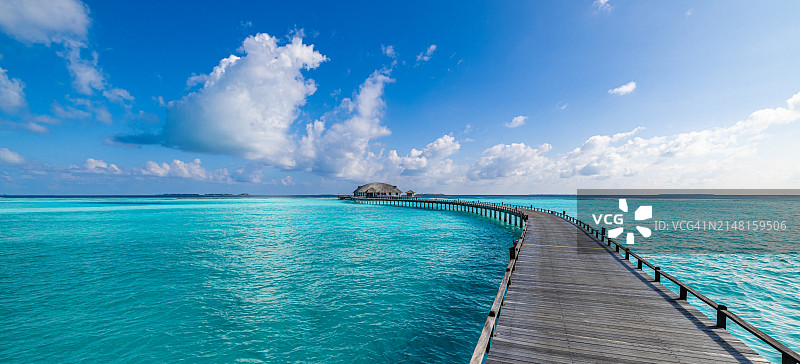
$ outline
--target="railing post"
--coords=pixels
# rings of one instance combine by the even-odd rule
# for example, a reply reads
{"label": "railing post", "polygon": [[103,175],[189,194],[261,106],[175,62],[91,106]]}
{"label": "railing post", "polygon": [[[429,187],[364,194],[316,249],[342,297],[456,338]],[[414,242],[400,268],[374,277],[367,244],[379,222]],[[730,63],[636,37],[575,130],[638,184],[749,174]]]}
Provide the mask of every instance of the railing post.
{"label": "railing post", "polygon": [[679,300],[687,300],[687,294],[688,290],[683,286],[681,286],[680,289],[680,295]]}
{"label": "railing post", "polygon": [[661,278],[660,267],[655,267],[654,271],[655,277],[655,282],[660,282],[661,280]]}
{"label": "railing post", "polygon": [[625,253],[625,259],[628,260],[629,260],[630,256],[629,250],[626,250]]}
{"label": "railing post", "polygon": [[638,267],[637,268],[641,270],[642,268],[643,270],[643,264],[642,259],[638,259],[638,264],[637,262]]}
{"label": "railing post", "polygon": [[601,242],[603,241],[604,237],[606,234],[606,228],[604,227],[602,227],[601,237],[599,238],[601,238]]}
{"label": "railing post", "polygon": [[727,311],[727,307],[724,305],[719,305],[717,308],[717,327],[725,329],[726,327],[726,319],[727,317],[723,311]]}

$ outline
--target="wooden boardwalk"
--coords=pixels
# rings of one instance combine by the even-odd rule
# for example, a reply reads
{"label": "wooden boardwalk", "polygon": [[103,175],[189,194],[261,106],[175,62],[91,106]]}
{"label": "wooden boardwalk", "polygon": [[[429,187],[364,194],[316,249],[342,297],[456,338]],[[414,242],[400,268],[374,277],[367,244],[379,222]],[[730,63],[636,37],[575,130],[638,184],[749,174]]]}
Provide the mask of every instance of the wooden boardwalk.
{"label": "wooden boardwalk", "polygon": [[692,306],[649,276],[594,237],[570,222],[551,214],[529,210],[523,210],[528,217],[525,239],[518,253],[516,265],[497,320],[486,363],[769,363],[765,359]]}
{"label": "wooden boardwalk", "polygon": [[[639,256],[624,245],[610,239],[601,231],[564,213],[533,207],[459,200],[392,197],[360,197],[340,196],[339,199],[368,204],[379,204],[470,213],[495,219],[502,223],[523,228],[519,243],[510,249],[511,258],[482,330],[470,362],[474,364],[487,363],[769,363],[725,329],[729,320],[781,353],[783,364],[800,364],[800,355],[728,310],[726,306],[715,302]],[[690,293],[717,312],[717,322],[712,320],[685,301]],[[678,295],[659,283],[663,277],[678,285]],[[653,276],[646,274],[644,268],[651,269]]]}

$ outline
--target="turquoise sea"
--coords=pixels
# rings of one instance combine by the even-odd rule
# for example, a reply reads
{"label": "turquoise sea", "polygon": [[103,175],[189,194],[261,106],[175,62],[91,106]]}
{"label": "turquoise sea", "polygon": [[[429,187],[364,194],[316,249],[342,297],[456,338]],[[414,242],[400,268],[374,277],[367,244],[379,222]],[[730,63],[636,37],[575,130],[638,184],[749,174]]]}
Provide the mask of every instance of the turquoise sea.
{"label": "turquoise sea", "polygon": [[[147,198],[3,198],[0,206],[0,362],[169,362],[181,360],[195,362],[465,362],[470,356],[508,261],[507,248],[520,232],[514,227],[465,213],[358,204],[323,198],[235,198],[211,199]],[[647,253],[646,257],[794,349],[800,348],[800,254],[695,254],[679,250],[670,254]],[[472,197],[485,201],[523,204],[576,213],[576,200],[550,197]],[[733,332],[774,362],[780,358],[758,341],[732,327]],[[800,243],[785,236],[780,244],[800,252]],[[794,204],[781,207],[792,211]]]}

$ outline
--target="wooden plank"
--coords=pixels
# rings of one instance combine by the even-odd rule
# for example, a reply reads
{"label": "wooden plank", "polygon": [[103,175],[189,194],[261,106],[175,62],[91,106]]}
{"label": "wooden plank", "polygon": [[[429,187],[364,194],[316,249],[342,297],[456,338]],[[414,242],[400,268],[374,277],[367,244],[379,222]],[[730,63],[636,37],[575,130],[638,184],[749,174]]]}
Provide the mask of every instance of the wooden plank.
{"label": "wooden plank", "polygon": [[569,222],[554,215],[527,210],[529,230],[520,250],[500,314],[496,319],[496,327],[491,349],[486,358],[486,363],[565,362],[606,362],[629,363],[656,362],[717,363],[768,362],[724,329],[716,328],[714,322],[688,303],[676,300],[677,296],[606,245]]}
{"label": "wooden plank", "polygon": [[[638,270],[635,264],[625,259],[613,248],[595,238],[593,234],[550,212],[505,206],[457,201],[418,199],[402,199],[402,206],[450,210],[486,216],[524,228],[514,259],[510,261],[470,362],[481,363],[486,354],[486,363],[587,363],[591,362],[638,363],[769,363],[754,351],[687,302],[678,300],[676,295],[644,271]],[[339,197],[361,203],[380,203],[374,199]]]}

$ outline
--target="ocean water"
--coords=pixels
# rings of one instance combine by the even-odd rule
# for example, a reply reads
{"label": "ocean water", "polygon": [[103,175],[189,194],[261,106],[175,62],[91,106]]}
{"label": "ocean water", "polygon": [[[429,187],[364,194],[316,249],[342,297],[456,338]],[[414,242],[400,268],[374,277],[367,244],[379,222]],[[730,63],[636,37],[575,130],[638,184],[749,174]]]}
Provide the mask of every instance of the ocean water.
{"label": "ocean water", "polygon": [[508,261],[507,248],[520,231],[489,220],[461,214],[342,202],[331,198],[200,199],[117,198],[111,199],[0,199],[0,362],[172,362],[182,360],[193,362],[462,362],[470,357]]}
{"label": "ocean water", "polygon": [[[507,250],[519,229],[470,214],[343,202],[332,198],[256,198],[234,199],[116,198],[68,199],[0,199],[0,362],[150,361],[233,362],[465,362],[470,356],[508,261]],[[662,233],[652,237],[679,247],[662,255],[645,250],[644,256],[792,348],[800,348],[800,253],[800,244],[787,234],[757,235],[763,244],[775,240],[783,254],[694,254],[679,243],[687,236]],[[536,206],[576,214],[579,209],[575,199],[531,196],[462,196],[458,198]],[[780,360],[773,350],[733,324],[728,329],[772,361]],[[795,231],[800,223],[794,214],[796,202],[771,207],[785,210]],[[760,206],[721,206],[714,208],[731,211],[752,211]],[[702,302],[691,302],[709,315]]]}

